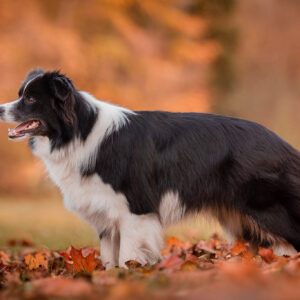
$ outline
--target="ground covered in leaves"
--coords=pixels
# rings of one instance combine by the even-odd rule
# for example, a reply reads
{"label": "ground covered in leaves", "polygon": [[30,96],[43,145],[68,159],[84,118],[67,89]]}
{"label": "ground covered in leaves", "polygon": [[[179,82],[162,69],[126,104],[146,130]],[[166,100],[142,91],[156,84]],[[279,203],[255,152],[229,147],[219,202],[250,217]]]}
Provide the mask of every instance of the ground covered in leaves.
{"label": "ground covered in leaves", "polygon": [[64,252],[41,250],[37,251],[29,241],[10,241],[8,247],[0,252],[0,299],[167,299],[251,299],[300,299],[300,254],[292,257],[279,257],[274,255],[272,250],[260,248],[258,254],[253,254],[246,243],[237,241],[233,247],[221,242],[216,235],[208,241],[200,241],[196,243],[182,242],[175,238],[171,238],[168,242],[167,248],[163,252],[163,259],[155,265],[142,267],[137,262],[131,261],[127,263],[128,269],[114,269],[105,271],[99,259],[99,250],[89,247],[78,249],[70,247]]}

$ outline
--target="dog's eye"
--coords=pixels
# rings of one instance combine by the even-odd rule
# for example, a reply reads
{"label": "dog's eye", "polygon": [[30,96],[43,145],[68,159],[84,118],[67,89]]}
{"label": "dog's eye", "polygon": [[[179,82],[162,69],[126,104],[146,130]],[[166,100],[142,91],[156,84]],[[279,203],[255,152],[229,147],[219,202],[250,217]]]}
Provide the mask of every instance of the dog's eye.
{"label": "dog's eye", "polygon": [[34,103],[36,100],[34,98],[30,97],[31,98],[27,98],[26,101],[26,102],[30,103]]}

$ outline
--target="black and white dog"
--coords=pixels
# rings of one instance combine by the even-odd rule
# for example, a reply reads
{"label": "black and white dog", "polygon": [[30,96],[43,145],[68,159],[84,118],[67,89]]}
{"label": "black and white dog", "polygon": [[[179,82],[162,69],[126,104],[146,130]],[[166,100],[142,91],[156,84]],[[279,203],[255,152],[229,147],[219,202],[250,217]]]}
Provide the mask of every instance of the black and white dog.
{"label": "black and white dog", "polygon": [[19,91],[19,97],[16,101],[0,106],[0,119],[9,122],[23,122],[9,132],[9,138],[16,139],[30,136],[29,143],[34,154],[42,159],[52,179],[61,189],[66,207],[78,214],[96,228],[101,240],[100,246],[102,261],[107,268],[118,266],[125,267],[125,261],[136,260],[143,264],[156,262],[160,257],[163,243],[162,229],[187,215],[203,211],[217,218],[226,231],[235,238],[243,239],[250,242],[254,249],[260,246],[273,248],[278,254],[292,254],[300,250],[300,153],[272,132],[255,123],[235,118],[218,115],[194,113],[174,113],[158,111],[133,111],[97,100],[86,92],[78,91],[67,77],[57,72],[47,72],[36,70],[29,73]]}

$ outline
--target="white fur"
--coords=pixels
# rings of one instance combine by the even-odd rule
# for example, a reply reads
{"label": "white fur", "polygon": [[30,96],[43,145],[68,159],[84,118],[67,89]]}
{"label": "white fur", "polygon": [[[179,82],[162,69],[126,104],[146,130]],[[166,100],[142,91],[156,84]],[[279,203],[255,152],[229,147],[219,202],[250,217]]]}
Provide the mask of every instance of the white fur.
{"label": "white fur", "polygon": [[[6,122],[10,122],[13,123],[17,121],[15,119],[11,112],[13,110],[13,106],[19,102],[20,100],[20,98],[16,100],[5,104],[1,105],[2,108],[4,108],[4,113],[1,119]],[[23,96],[24,94],[26,89],[31,82],[37,78],[41,76],[40,74],[29,81],[24,88],[23,92]]]}
{"label": "white fur", "polygon": [[55,150],[51,153],[49,139],[45,137],[36,137],[34,145],[34,154],[43,160],[51,178],[61,190],[64,196],[65,206],[76,213],[96,228],[99,233],[105,230],[111,234],[103,239],[103,243],[101,247],[104,264],[109,268],[118,265],[124,267],[127,260],[136,260],[143,264],[151,263],[159,258],[163,245],[161,225],[157,216],[151,214],[138,216],[131,213],[129,209],[127,200],[124,194],[115,192],[110,184],[105,184],[97,174],[84,178],[80,175],[80,168],[84,165],[89,165],[95,163],[95,156],[97,155],[99,146],[103,138],[114,130],[117,130],[127,122],[126,114],[133,112],[117,106],[98,101],[87,93],[81,92],[83,98],[99,111],[99,116],[91,132],[84,143],[77,139],[63,149]]}
{"label": "white fur", "polygon": [[107,268],[105,269],[110,269],[119,265],[119,261],[120,241],[120,235],[119,230],[114,229],[109,235],[105,235],[105,236],[101,238],[100,247],[101,258],[102,264]]}
{"label": "white fur", "polygon": [[290,244],[286,242],[287,243],[279,243],[273,246],[272,248],[274,252],[274,254],[278,256],[287,255],[292,256],[296,254],[297,252],[295,248]]}
{"label": "white fur", "polygon": [[181,220],[184,216],[185,211],[185,207],[181,204],[178,193],[177,192],[175,193],[171,191],[168,191],[168,192],[164,194],[160,202],[159,211],[160,219],[163,226],[168,226],[177,222]]}
{"label": "white fur", "polygon": [[[70,162],[77,167],[84,165],[90,165],[91,163],[95,163],[95,157],[98,152],[98,147],[105,136],[110,134],[113,130],[117,130],[123,126],[127,121],[126,114],[134,114],[134,112],[124,108],[97,100],[91,95],[85,92],[80,92],[84,99],[90,103],[95,109],[98,108],[99,112],[98,119],[92,130],[84,143],[78,139],[75,139],[72,143],[60,150],[51,153],[51,160],[60,160],[66,157],[71,157]],[[50,145],[48,139],[46,143],[43,141],[41,146],[40,138],[37,138],[39,145],[36,155],[42,158],[45,157],[50,157]]]}
{"label": "white fur", "polygon": [[1,109],[2,108],[4,109],[4,113],[1,118],[3,121],[8,122],[14,123],[15,122],[15,118],[14,117],[11,113],[11,110],[15,104],[20,100],[18,98],[17,100],[1,105]]}
{"label": "white fur", "polygon": [[139,261],[142,264],[150,263],[151,264],[157,261],[161,256],[161,251],[164,245],[162,228],[159,220],[158,216],[154,214],[140,215],[134,215],[132,214],[128,217],[126,216],[121,219],[120,228],[120,244],[119,267],[126,267],[125,262],[131,260]]}

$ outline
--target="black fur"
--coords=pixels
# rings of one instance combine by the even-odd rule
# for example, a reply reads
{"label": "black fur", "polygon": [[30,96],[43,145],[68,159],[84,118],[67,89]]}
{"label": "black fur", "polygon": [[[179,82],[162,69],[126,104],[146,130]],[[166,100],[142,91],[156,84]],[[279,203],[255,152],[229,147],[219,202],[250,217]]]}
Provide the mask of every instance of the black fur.
{"label": "black fur", "polygon": [[5,108],[0,107],[0,119],[3,115],[5,110],[3,109]]}
{"label": "black fur", "polygon": [[[42,121],[42,125],[39,132],[35,132],[35,135],[47,136],[51,140],[52,150],[63,147],[75,138],[79,138],[84,141],[87,137],[97,119],[98,111],[88,103],[82,100],[82,97],[74,87],[70,79],[58,72],[44,72],[40,69],[29,72],[19,91],[19,100],[14,109],[14,115],[16,120],[21,121],[26,121],[32,119],[37,119]],[[36,99],[35,103],[28,103],[26,100],[30,98]],[[31,138],[30,146],[33,147],[33,141]]]}
{"label": "black fur", "polygon": [[[224,208],[237,211],[255,221],[264,231],[283,238],[300,251],[300,178],[300,154],[275,134],[258,124],[240,119],[210,114],[155,112],[137,112],[137,115],[130,115],[128,124],[118,131],[107,137],[101,146],[95,167],[82,170],[82,176],[89,176],[97,172],[106,183],[112,184],[113,189],[126,194],[132,213],[139,214],[157,212],[162,195],[168,191],[178,191],[182,204],[191,212],[205,208],[214,211]],[[246,226],[240,237],[255,244],[267,245],[268,241],[261,240],[260,236],[254,236]]]}
{"label": "black fur", "polygon": [[[231,212],[237,213],[241,217],[240,228],[236,228],[237,237],[242,238],[254,245],[271,246],[271,240],[252,230],[247,222],[250,221],[263,232],[276,238],[284,239],[300,251],[300,153],[271,131],[256,123],[235,118],[211,114],[155,112],[139,111],[134,114],[127,114],[128,122],[118,130],[109,135],[101,142],[95,162],[81,168],[82,177],[86,177],[97,174],[117,192],[123,193],[127,198],[131,212],[135,214],[158,213],[161,198],[168,191],[178,192],[180,201],[186,209],[186,213],[207,210],[219,218],[220,222],[226,224]],[[45,72],[38,70],[29,73],[19,92],[20,99],[14,108],[15,119],[42,119],[43,125],[35,135],[44,135],[49,137],[53,149],[64,147],[75,138],[79,138],[84,142],[91,131],[98,117],[98,111],[88,103],[74,87],[71,80],[57,72]],[[38,99],[32,103],[27,102],[29,98]],[[34,148],[34,137],[29,143]],[[104,236],[108,233],[104,231],[100,236]]]}

